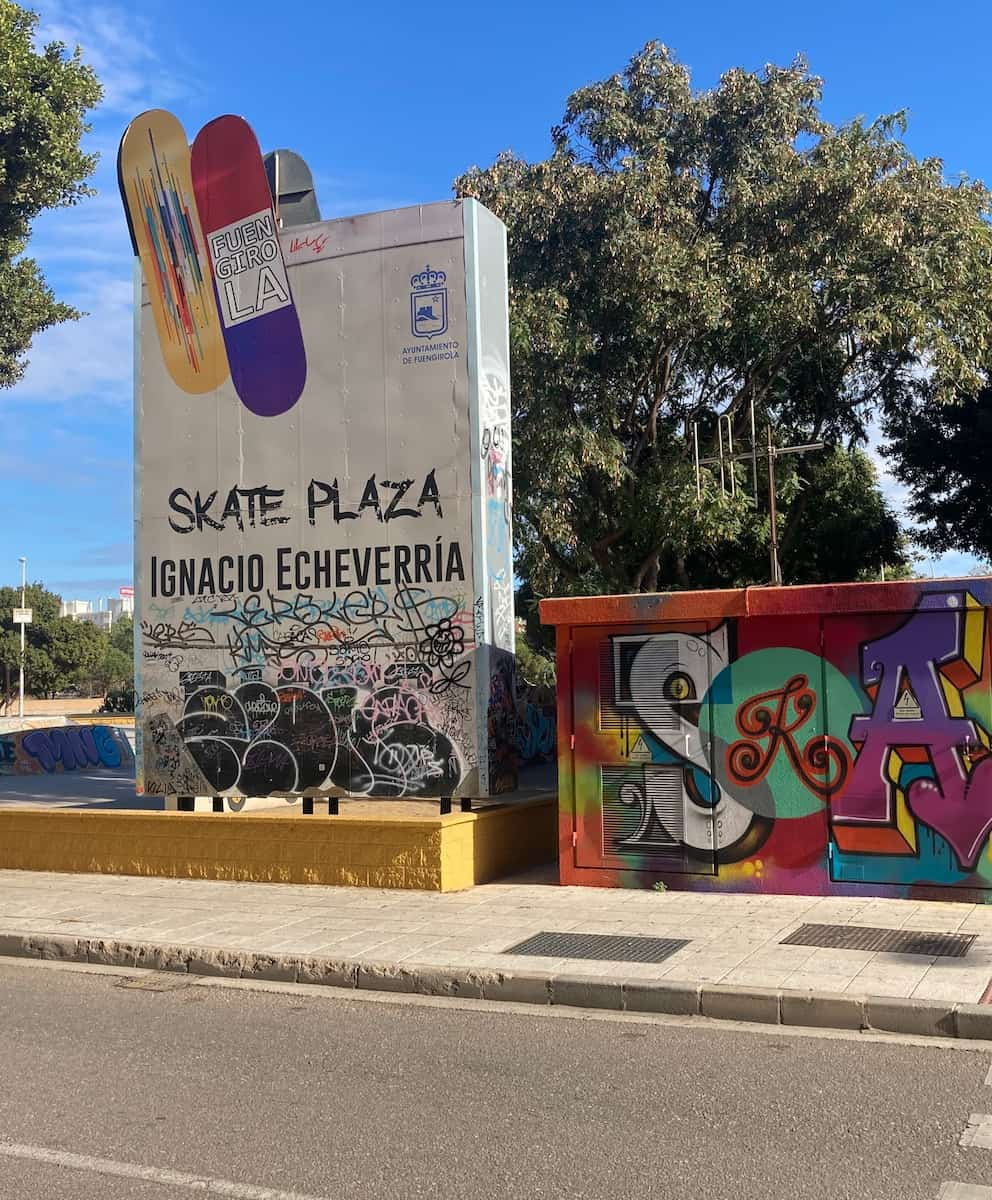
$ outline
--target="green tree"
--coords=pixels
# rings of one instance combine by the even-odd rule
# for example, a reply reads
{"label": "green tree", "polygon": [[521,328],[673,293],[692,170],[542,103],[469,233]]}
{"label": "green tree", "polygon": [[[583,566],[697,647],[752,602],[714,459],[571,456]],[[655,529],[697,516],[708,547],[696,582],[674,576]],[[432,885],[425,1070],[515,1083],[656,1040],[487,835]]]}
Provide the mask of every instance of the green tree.
{"label": "green tree", "polygon": [[[96,667],[103,659],[110,645],[109,634],[91,624],[59,616],[61,598],[36,581],[25,588],[25,605],[32,610],[32,623],[26,626],[25,691],[40,698],[50,696],[74,683],[92,684]],[[20,627],[13,624],[13,609],[21,604],[21,592],[19,587],[1,587],[0,592],[0,667],[4,688],[8,697],[16,691],[20,656]]]}
{"label": "green tree", "polygon": [[[834,447],[812,456],[802,468],[787,461],[779,469],[778,492],[785,498],[787,518],[779,547],[785,582],[819,583],[902,578],[911,573],[905,537],[897,516],[881,493],[875,466],[864,450]],[[706,586],[750,582],[756,565],[767,547],[768,523],[766,518],[747,524],[738,539],[717,545],[711,562],[719,565],[701,580]]]}
{"label": "green tree", "polygon": [[117,618],[114,622],[110,632],[110,644],[126,656],[129,660],[133,660],[134,640],[134,632],[133,619],[130,615],[124,614]]}
{"label": "green tree", "polygon": [[[633,591],[767,580],[767,494],[759,469],[757,506],[747,467],[737,467],[735,495],[706,467],[698,500],[691,442],[695,425],[705,458],[717,446],[717,416],[728,417],[738,451],[749,442],[752,401],[760,438],[770,422],[779,441],[824,441],[840,449],[779,464],[785,577],[794,582],[827,576],[853,578],[883,566],[870,537],[847,543],[853,521],[823,522],[805,495],[839,503],[839,476],[847,477],[844,502],[861,506],[856,520],[884,527],[889,564],[901,569],[904,561],[875,485],[850,449],[864,441],[868,416],[880,405],[898,403],[926,363],[937,399],[974,385],[979,354],[992,338],[992,308],[973,302],[992,288],[990,194],[978,183],[945,184],[938,160],[916,160],[901,141],[902,115],[832,126],[819,113],[822,86],[801,61],[755,73],[731,69],[712,90],[693,92],[687,70],[662,46],[651,42],[622,73],[572,95],[547,160],[529,164],[508,153],[456,180],[457,195],[477,197],[507,223],[509,241],[517,570],[537,594]],[[801,536],[804,527],[817,537],[842,539],[810,553]]]}
{"label": "green tree", "polygon": [[73,308],[57,301],[34,260],[22,256],[29,238],[32,220],[45,209],[73,204],[91,192],[83,183],[95,168],[96,156],[82,153],[79,140],[88,129],[84,116],[100,99],[101,89],[92,70],[83,64],[78,48],[71,54],[57,41],[36,52],[33,39],[38,15],[8,0],[0,0],[0,387],[14,384],[26,368],[24,355],[36,333],[79,315]]}
{"label": "green tree", "polygon": [[59,617],[52,625],[49,636],[48,652],[54,664],[57,676],[54,690],[63,690],[72,683],[92,681],[97,664],[102,660],[109,647],[108,634],[87,622],[74,620],[68,617]]}
{"label": "green tree", "polygon": [[113,645],[108,645],[101,659],[96,665],[91,677],[104,693],[131,683],[133,679],[133,663],[131,658]]}
{"label": "green tree", "polygon": [[[26,626],[25,689],[30,695],[46,696],[56,689],[58,673],[49,653],[52,629],[59,619],[60,597],[44,588],[43,584],[37,582],[27,585],[24,595],[25,606],[32,610],[32,623]],[[21,606],[21,591],[19,587],[0,587],[0,666],[3,670],[3,685],[5,694],[8,699],[17,691],[20,659],[20,626],[13,623],[13,608]]]}
{"label": "green tree", "polygon": [[992,559],[992,465],[988,450],[992,436],[992,385],[987,376],[985,386],[959,394],[943,405],[935,400],[929,380],[921,377],[916,387],[901,403],[889,405],[883,428],[891,440],[888,451],[895,475],[908,489],[908,512],[920,525],[916,539],[933,551],[965,550],[986,561]]}

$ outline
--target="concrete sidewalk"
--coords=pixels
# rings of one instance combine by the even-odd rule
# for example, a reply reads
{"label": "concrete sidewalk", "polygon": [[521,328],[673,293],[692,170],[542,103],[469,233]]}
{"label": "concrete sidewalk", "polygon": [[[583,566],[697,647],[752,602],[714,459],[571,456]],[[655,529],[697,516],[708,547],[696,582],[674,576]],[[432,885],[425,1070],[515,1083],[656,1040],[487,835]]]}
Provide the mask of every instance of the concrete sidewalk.
{"label": "concrete sidewalk", "polygon": [[[0,870],[0,953],[404,991],[420,991],[794,1023],[992,1038],[992,1004],[981,1004],[992,979],[992,907],[933,902],[635,891],[557,886],[553,869],[452,894]],[[966,957],[952,958],[782,945],[782,939],[804,922],[977,934]],[[659,964],[508,955],[507,948],[540,931],[683,938],[689,943]]]}

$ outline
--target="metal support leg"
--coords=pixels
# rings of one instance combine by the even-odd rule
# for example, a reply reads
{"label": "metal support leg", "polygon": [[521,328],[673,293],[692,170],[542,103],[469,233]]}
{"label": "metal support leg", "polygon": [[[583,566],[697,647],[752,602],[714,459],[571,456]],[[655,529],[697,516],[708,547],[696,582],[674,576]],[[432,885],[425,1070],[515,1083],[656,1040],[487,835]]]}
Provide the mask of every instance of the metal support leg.
{"label": "metal support leg", "polygon": [[302,799],[302,811],[303,815],[313,815],[314,811],[314,798],[305,796]]}
{"label": "metal support leg", "polygon": [[178,811],[191,812],[195,811],[195,797],[191,796],[177,796],[177,807]]}
{"label": "metal support leg", "polygon": [[447,815],[451,813],[452,809],[452,798],[449,796],[442,796],[439,801],[440,815]]}
{"label": "metal support leg", "polygon": [[473,801],[471,797],[462,797],[460,803],[461,812],[472,812]]}
{"label": "metal support leg", "polygon": [[223,813],[224,809],[224,799],[220,796],[212,796],[212,811],[215,813]]}
{"label": "metal support leg", "polygon": [[339,798],[336,796],[330,796],[328,799],[328,816],[335,816],[339,815]]}

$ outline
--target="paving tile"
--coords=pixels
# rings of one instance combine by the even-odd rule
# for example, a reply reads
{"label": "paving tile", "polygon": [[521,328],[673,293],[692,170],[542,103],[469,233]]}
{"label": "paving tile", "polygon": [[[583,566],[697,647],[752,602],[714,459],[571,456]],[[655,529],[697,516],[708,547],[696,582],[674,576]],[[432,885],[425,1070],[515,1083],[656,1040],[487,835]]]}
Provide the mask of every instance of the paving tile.
{"label": "paving tile", "polygon": [[558,958],[531,956],[520,956],[500,954],[481,954],[472,958],[472,963],[501,969],[509,971],[557,973],[566,970],[569,966],[569,960]]}
{"label": "paving tile", "polygon": [[616,964],[617,978],[639,979],[648,981],[653,980],[661,980],[667,978],[673,966],[667,960],[661,963],[628,963]]}
{"label": "paving tile", "polygon": [[728,973],[740,965],[740,960],[713,959],[702,961],[692,959],[679,962],[673,962],[669,970],[665,972],[665,978],[682,981],[721,982]]}
{"label": "paving tile", "polygon": [[903,997],[910,997],[929,970],[929,964],[924,963],[916,967],[902,965],[888,966],[878,963],[870,963],[855,976],[851,986],[871,995]]}
{"label": "paving tile", "polygon": [[766,969],[749,967],[745,964],[728,971],[720,981],[724,984],[750,987],[755,986],[777,988],[783,986],[787,978],[794,973],[786,969]]}
{"label": "paving tile", "polygon": [[825,974],[835,971],[841,974],[855,974],[875,957],[875,951],[845,950],[819,947],[814,949],[804,968],[807,972]]}
{"label": "paving tile", "polygon": [[844,975],[836,973],[826,974],[807,971],[800,971],[789,974],[780,986],[793,990],[809,990],[833,992],[843,992],[848,990],[856,978],[856,974]]}
{"label": "paving tile", "polygon": [[957,1000],[968,1003],[978,1003],[992,981],[992,977],[987,969],[952,972],[933,965],[929,969],[911,993],[914,998],[942,1000]]}
{"label": "paving tile", "polygon": [[868,964],[869,968],[874,966],[885,967],[897,967],[902,966],[926,969],[942,960],[938,956],[916,955],[891,952],[876,952],[871,963]]}

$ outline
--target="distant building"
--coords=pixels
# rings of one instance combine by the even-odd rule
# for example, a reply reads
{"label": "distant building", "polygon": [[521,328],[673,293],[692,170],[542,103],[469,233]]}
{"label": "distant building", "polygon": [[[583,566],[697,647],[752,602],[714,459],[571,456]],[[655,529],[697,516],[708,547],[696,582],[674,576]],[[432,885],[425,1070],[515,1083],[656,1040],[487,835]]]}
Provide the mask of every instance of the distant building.
{"label": "distant building", "polygon": [[134,605],[133,594],[110,598],[105,602],[101,600],[98,607],[94,607],[91,601],[78,599],[61,601],[60,616],[90,623],[109,632],[116,620],[125,615],[133,617]]}
{"label": "distant building", "polygon": [[134,608],[134,600],[133,595],[116,598],[110,598],[107,602],[107,608],[113,615],[115,620],[124,615],[133,616]]}
{"label": "distant building", "polygon": [[91,611],[91,603],[87,600],[62,600],[60,607],[60,616],[76,619],[82,615]]}

